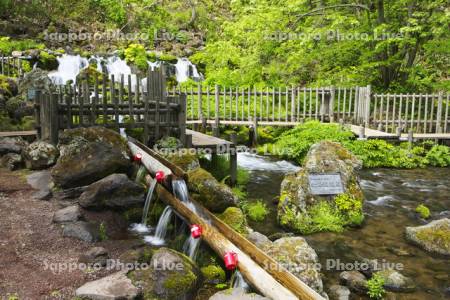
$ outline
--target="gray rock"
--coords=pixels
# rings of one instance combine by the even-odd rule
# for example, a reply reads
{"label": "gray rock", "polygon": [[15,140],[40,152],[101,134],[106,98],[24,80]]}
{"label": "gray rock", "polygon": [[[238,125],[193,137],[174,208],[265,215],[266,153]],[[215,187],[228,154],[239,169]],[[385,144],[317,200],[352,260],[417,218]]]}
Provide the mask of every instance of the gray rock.
{"label": "gray rock", "polygon": [[264,251],[264,250],[272,245],[272,241],[266,236],[258,232],[254,231],[247,235],[247,239],[258,247]]}
{"label": "gray rock", "polygon": [[34,193],[33,196],[34,199],[43,200],[48,200],[52,197],[52,193],[50,189],[52,185],[50,171],[46,170],[35,172],[27,176],[27,183],[33,188],[38,190],[38,192]]}
{"label": "gray rock", "polygon": [[159,248],[153,255],[150,262],[150,268],[132,271],[128,276],[132,279],[134,285],[139,286],[142,294],[146,295],[149,299],[185,299],[190,299],[194,295],[199,283],[200,273],[197,267],[188,257],[169,248]]}
{"label": "gray rock", "polygon": [[236,196],[233,193],[230,187],[217,181],[209,172],[201,168],[198,168],[188,172],[189,181],[187,186],[192,193],[193,198],[203,204],[209,210],[216,213],[220,213],[230,206],[237,206],[238,200]]}
{"label": "gray rock", "polygon": [[68,223],[64,225],[63,230],[63,236],[66,237],[71,237],[76,238],[82,240],[86,242],[95,242],[99,240],[99,235],[98,228],[97,228],[92,224],[85,222],[81,221],[77,221],[79,222]]}
{"label": "gray rock", "polygon": [[380,275],[385,280],[384,287],[387,291],[388,290],[396,292],[410,292],[414,291],[416,287],[412,279],[409,278],[394,270],[384,270],[376,273]]}
{"label": "gray rock", "polygon": [[55,164],[59,156],[59,152],[57,148],[51,144],[43,141],[34,142],[24,149],[23,154],[24,160],[27,168],[35,170],[45,169]]}
{"label": "gray rock", "polygon": [[53,218],[53,222],[57,223],[72,222],[78,221],[81,217],[81,213],[80,209],[78,205],[74,205],[62,209],[55,212]]}
{"label": "gray rock", "polygon": [[45,190],[41,190],[33,194],[33,198],[38,200],[42,200],[46,201],[51,199],[52,197],[52,191],[49,189]]}
{"label": "gray rock", "polygon": [[52,170],[52,174],[55,184],[65,189],[88,185],[109,175],[115,173],[127,173],[131,168],[131,164],[129,150],[125,140],[117,132],[100,127],[91,127],[89,128],[81,128],[66,130],[61,134],[58,145],[61,155],[57,163]]}
{"label": "gray rock", "polygon": [[81,187],[71,188],[58,191],[57,191],[53,193],[56,198],[60,201],[70,200],[77,199],[81,196],[82,193],[86,190],[88,186],[83,186]]}
{"label": "gray rock", "polygon": [[56,91],[55,87],[48,76],[48,72],[40,69],[36,68],[31,71],[25,74],[24,78],[20,81],[19,88],[19,94],[25,94],[30,89],[41,90],[50,93]]}
{"label": "gray rock", "polygon": [[131,180],[124,174],[112,174],[90,185],[81,195],[79,199],[79,203],[82,207],[95,209],[114,208],[120,208],[120,209],[132,207],[136,205],[143,204],[145,189],[140,185]]}
{"label": "gray rock", "polygon": [[364,197],[361,189],[356,171],[361,168],[362,164],[354,155],[338,143],[327,141],[323,141],[313,145],[306,156],[304,166],[295,174],[287,174],[281,184],[281,193],[280,200],[278,204],[278,219],[280,224],[285,227],[306,234],[323,230],[320,225],[316,225],[313,221],[314,208],[318,205],[325,203],[337,210],[335,203],[335,197],[313,195],[309,185],[309,176],[312,174],[339,174],[342,182],[344,192],[349,199],[352,199],[352,204],[349,209],[337,211],[336,215],[343,216],[337,219],[337,226],[348,225],[359,225],[363,219],[362,204]]}
{"label": "gray rock", "polygon": [[328,295],[330,299],[331,300],[346,300],[350,299],[350,295],[351,293],[349,289],[347,287],[339,285],[331,285],[329,289]]}
{"label": "gray rock", "polygon": [[405,231],[407,240],[415,244],[421,248],[429,252],[446,256],[450,256],[450,219],[446,218],[442,219],[433,221],[426,225],[415,227],[406,227]]}
{"label": "gray rock", "polygon": [[4,155],[8,153],[12,153],[21,154],[22,150],[26,147],[27,147],[28,143],[21,138],[19,137],[3,137],[5,138],[0,138],[0,155]]}
{"label": "gray rock", "polygon": [[269,298],[253,293],[249,293],[242,288],[234,288],[230,289],[218,292],[209,298],[209,300],[269,300]]}
{"label": "gray rock", "polygon": [[78,261],[81,263],[92,264],[97,264],[101,266],[105,266],[109,257],[109,255],[106,249],[102,247],[94,247],[90,249],[85,253],[80,256]]}
{"label": "gray rock", "polygon": [[138,296],[139,292],[138,288],[134,286],[129,278],[127,278],[126,273],[121,271],[95,281],[89,282],[85,284],[76,290],[76,296],[82,298],[86,298],[94,300],[130,300],[134,299]]}
{"label": "gray rock", "polygon": [[316,291],[321,294],[323,293],[323,285],[321,275],[318,268],[315,268],[319,263],[317,254],[313,248],[309,246],[305,239],[301,237],[285,237],[275,241],[264,251],[271,257],[272,257],[293,274],[300,279],[306,284]]}
{"label": "gray rock", "polygon": [[357,271],[345,271],[341,273],[340,274],[340,279],[341,283],[348,287],[350,290],[359,294],[365,294],[367,291],[367,281],[365,276],[361,273]]}
{"label": "gray rock", "polygon": [[17,169],[21,167],[23,162],[22,157],[20,154],[14,153],[7,153],[9,154],[5,154],[1,159],[1,165],[12,171]]}

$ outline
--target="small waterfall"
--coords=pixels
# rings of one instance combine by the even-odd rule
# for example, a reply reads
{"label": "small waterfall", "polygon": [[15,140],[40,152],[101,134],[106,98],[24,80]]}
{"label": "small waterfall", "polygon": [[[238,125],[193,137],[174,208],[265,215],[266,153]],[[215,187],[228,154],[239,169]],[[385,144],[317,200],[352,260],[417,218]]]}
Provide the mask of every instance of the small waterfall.
{"label": "small waterfall", "polygon": [[190,62],[189,59],[185,58],[179,58],[175,66],[176,68],[176,76],[177,82],[181,83],[186,81],[191,77],[195,80],[200,80],[203,78],[202,77],[199,73],[195,65]]}
{"label": "small waterfall", "polygon": [[[146,225],[148,214],[152,198],[157,181],[154,179],[153,179],[150,184],[146,198],[146,199],[143,211],[142,219],[141,223],[145,225]],[[145,171],[145,166],[144,169]]]}
{"label": "small waterfall", "polygon": [[[144,179],[146,174],[147,174],[147,171],[144,165],[140,165],[140,166],[137,172],[135,180],[136,183],[140,183],[143,182]],[[148,193],[147,196],[148,198]]]}
{"label": "small waterfall", "polygon": [[87,59],[82,57],[79,55],[67,55],[65,54],[60,57],[57,57],[58,63],[59,63],[57,71],[50,72],[48,75],[52,82],[57,85],[62,85],[66,84],[70,79],[75,84],[76,77],[82,69],[86,68],[89,64]]}
{"label": "small waterfall", "polygon": [[237,270],[236,270],[233,277],[232,282],[232,288],[241,288],[247,291],[249,290],[249,286],[243,277],[241,273]]}
{"label": "small waterfall", "polygon": [[194,238],[190,235],[188,239],[185,242],[183,246],[183,253],[190,257],[195,262],[201,240],[200,238],[196,239]]}
{"label": "small waterfall", "polygon": [[185,181],[182,179],[177,179],[172,181],[172,186],[175,196],[183,202],[188,203],[189,201],[189,195],[188,188]]}
{"label": "small waterfall", "polygon": [[167,232],[167,228],[171,219],[173,212],[172,208],[169,206],[167,206],[162,213],[157,225],[154,236],[147,236],[143,239],[147,242],[153,245],[163,245],[165,242],[165,237]]}

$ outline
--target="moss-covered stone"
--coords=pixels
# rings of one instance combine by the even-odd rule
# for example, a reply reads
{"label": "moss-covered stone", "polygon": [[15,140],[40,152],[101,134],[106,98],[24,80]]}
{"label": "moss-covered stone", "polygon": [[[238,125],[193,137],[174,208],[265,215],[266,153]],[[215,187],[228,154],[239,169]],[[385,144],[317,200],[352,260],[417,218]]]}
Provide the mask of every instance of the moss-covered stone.
{"label": "moss-covered stone", "polygon": [[411,242],[417,245],[427,251],[432,253],[450,256],[450,219],[446,218],[442,219],[433,221],[428,224],[423,226],[413,227],[406,227],[406,239]]}
{"label": "moss-covered stone", "polygon": [[199,278],[200,272],[192,261],[184,255],[169,248],[161,248],[153,252],[150,262],[150,268],[143,270],[137,270],[129,273],[128,276],[132,281],[134,285],[140,287],[143,299],[181,299],[184,297],[193,297],[196,289],[199,283]]}
{"label": "moss-covered stone", "polygon": [[237,197],[233,193],[230,187],[222,183],[220,183],[207,171],[201,168],[197,168],[188,172],[188,185],[189,189],[192,193],[192,197],[203,204],[207,208],[213,212],[220,213],[230,206],[236,206],[238,202]]}
{"label": "moss-covered stone", "polygon": [[54,70],[58,68],[58,62],[56,56],[45,51],[41,51],[39,55],[38,67],[45,70]]}
{"label": "moss-covered stone", "polygon": [[181,168],[186,172],[194,170],[200,167],[200,164],[198,158],[195,154],[190,153],[187,151],[182,150],[177,152],[168,154],[166,158],[174,164]]}
{"label": "moss-covered stone", "polygon": [[96,82],[96,78],[98,78],[99,85],[100,84],[101,84],[103,80],[103,74],[97,70],[96,65],[89,65],[88,67],[80,71],[80,72],[76,77],[77,82],[87,78],[90,85],[94,85]]}
{"label": "moss-covered stone", "polygon": [[212,284],[217,284],[222,283],[226,281],[226,276],[225,272],[220,266],[214,265],[211,265],[201,268],[201,272],[206,282]]}
{"label": "moss-covered stone", "polygon": [[234,207],[229,207],[221,214],[218,217],[232,228],[239,233],[243,234],[247,234],[248,232],[246,216],[245,215],[240,208]]}
{"label": "moss-covered stone", "polygon": [[[358,182],[358,177],[355,170],[361,167],[361,162],[340,144],[328,141],[324,141],[312,146],[305,160],[304,166],[297,174],[290,174],[285,177],[281,186],[281,192],[278,207],[278,220],[281,225],[298,232],[306,234],[322,231],[328,231],[341,232],[345,226],[361,225],[364,218],[362,207],[364,197]],[[309,178],[310,174],[339,174],[343,185],[344,193],[334,196],[324,196],[312,194],[309,184]]]}

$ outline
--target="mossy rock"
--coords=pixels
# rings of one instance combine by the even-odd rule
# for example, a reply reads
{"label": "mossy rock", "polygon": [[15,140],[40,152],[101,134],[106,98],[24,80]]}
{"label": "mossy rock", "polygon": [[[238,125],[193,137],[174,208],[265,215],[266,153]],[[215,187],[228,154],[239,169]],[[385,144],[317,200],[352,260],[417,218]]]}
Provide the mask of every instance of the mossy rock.
{"label": "mossy rock", "polygon": [[88,81],[89,85],[94,85],[96,82],[96,76],[98,79],[98,81],[100,85],[103,81],[103,74],[97,70],[96,66],[94,65],[89,65],[88,67],[80,71],[80,72],[76,77],[77,82],[82,80],[83,79],[88,78]]}
{"label": "mossy rock", "polygon": [[405,231],[407,240],[415,244],[421,248],[431,253],[443,255],[450,256],[450,219],[446,218],[442,219],[433,221],[428,224],[423,226],[413,227],[406,227]]}
{"label": "mossy rock", "polygon": [[200,272],[192,261],[183,254],[168,248],[161,248],[153,252],[150,262],[150,268],[143,270],[138,270],[130,272],[128,276],[132,281],[134,285],[141,287],[142,299],[181,299],[185,297],[191,298],[195,295],[196,289],[200,283]]}
{"label": "mossy rock", "polygon": [[201,272],[204,278],[206,283],[213,284],[217,284],[222,283],[226,281],[226,276],[225,272],[220,266],[214,265],[210,265],[205,267],[201,268]]}
{"label": "mossy rock", "polygon": [[[364,198],[363,192],[359,185],[356,170],[361,167],[361,162],[350,152],[338,143],[323,141],[312,146],[305,160],[304,167],[295,174],[290,174],[285,177],[281,185],[281,192],[278,207],[278,220],[281,225],[287,228],[303,234],[325,231],[342,232],[346,226],[359,226],[363,221],[364,217],[362,209]],[[309,184],[309,178],[310,174],[339,174],[342,182],[344,193],[331,197],[312,194]]]}
{"label": "mossy rock", "polygon": [[201,168],[198,168],[188,172],[188,185],[189,189],[192,193],[192,197],[203,204],[207,208],[213,212],[220,213],[230,206],[236,206],[238,202],[237,197],[233,193],[230,187],[222,183],[220,183],[207,171]]}
{"label": "mossy rock", "polygon": [[177,63],[178,59],[176,56],[169,54],[163,54],[159,55],[158,59],[161,61],[172,63],[174,64]]}
{"label": "mossy rock", "polygon": [[71,188],[90,184],[113,173],[127,173],[131,171],[130,153],[126,142],[118,133],[103,127],[89,127],[66,130],[60,135],[58,147],[60,150],[61,155],[52,171],[52,176],[55,183],[64,188]]}
{"label": "mossy rock", "polygon": [[16,83],[13,79],[0,74],[0,95],[3,95],[7,97],[5,98],[11,97],[17,95],[18,91],[18,87]]}
{"label": "mossy rock", "polygon": [[165,155],[168,160],[182,169],[187,172],[194,170],[200,167],[200,163],[198,157],[194,154],[187,152],[187,148],[185,152],[183,150],[173,153],[168,154],[170,155]]}
{"label": "mossy rock", "polygon": [[49,53],[45,51],[41,51],[39,55],[38,67],[45,70],[53,70],[57,69],[59,64],[55,55]]}
{"label": "mossy rock", "polygon": [[239,233],[243,234],[247,234],[248,232],[246,216],[245,215],[241,209],[236,207],[229,207],[221,214],[218,217],[232,228]]}

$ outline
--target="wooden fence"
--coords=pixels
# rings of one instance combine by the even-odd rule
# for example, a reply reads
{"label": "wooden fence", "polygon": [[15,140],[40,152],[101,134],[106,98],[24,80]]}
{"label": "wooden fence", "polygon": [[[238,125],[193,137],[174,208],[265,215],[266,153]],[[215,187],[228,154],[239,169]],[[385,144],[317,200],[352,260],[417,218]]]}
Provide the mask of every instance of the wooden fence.
{"label": "wooden fence", "polygon": [[26,60],[22,57],[18,57],[6,56],[4,54],[0,53],[0,74],[3,75],[10,77],[18,77],[20,78],[24,76],[24,70],[23,66],[24,62],[22,61]]}
{"label": "wooden fence", "polygon": [[130,75],[125,82],[123,76],[117,81],[112,75],[109,79],[106,74],[92,78],[85,77],[77,82],[76,86],[59,87],[57,91],[53,93],[38,91],[31,92],[36,103],[35,115],[37,123],[38,134],[42,139],[57,143],[58,130],[62,129],[98,125],[115,129],[124,128],[129,130],[140,128],[144,143],[153,142],[165,134],[176,135],[185,143],[185,131],[186,119],[185,112],[186,102],[185,95],[168,96],[165,90],[165,77],[161,71],[149,71],[146,78],[146,89],[133,87]]}
{"label": "wooden fence", "polygon": [[199,84],[197,87],[173,89],[167,92],[172,95],[185,94],[187,98],[187,120],[194,122],[213,120],[217,124],[228,124],[249,123],[256,119],[263,124],[291,125],[304,120],[316,120],[334,122],[342,120],[346,124],[362,125],[390,133],[406,132],[410,129],[417,133],[436,133],[449,132],[449,93],[427,94],[372,94],[370,86],[345,88],[333,87],[308,88],[304,87],[268,88],[261,90],[252,88],[226,87],[215,86],[209,87],[204,87]]}

